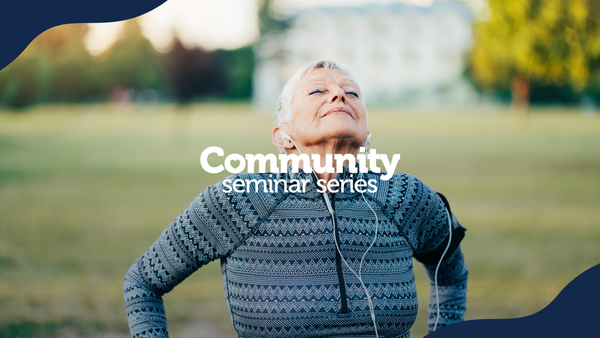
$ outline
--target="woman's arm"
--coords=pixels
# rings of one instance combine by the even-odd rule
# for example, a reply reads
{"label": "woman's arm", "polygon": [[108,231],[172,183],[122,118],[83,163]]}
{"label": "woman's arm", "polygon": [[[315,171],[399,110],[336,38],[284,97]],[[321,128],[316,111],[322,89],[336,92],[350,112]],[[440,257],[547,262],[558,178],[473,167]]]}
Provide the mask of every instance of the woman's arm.
{"label": "woman's arm", "polygon": [[[162,299],[162,295],[170,290],[197,269],[200,265],[191,259],[189,264],[178,264],[168,259],[167,254],[174,251],[176,246],[180,245],[183,240],[173,233],[190,231],[192,227],[189,217],[189,208],[181,213],[177,218],[160,236],[144,254],[134,262],[125,275],[123,288],[127,315],[130,331],[132,337],[168,337],[166,317]],[[204,235],[202,241],[206,241]]]}
{"label": "woman's arm", "polygon": [[124,284],[124,294],[127,316],[132,337],[168,337],[166,317],[162,299],[162,295],[168,292],[199,268],[210,261],[230,255],[250,234],[251,228],[272,210],[268,197],[257,199],[245,193],[231,194],[224,193],[222,184],[218,183],[202,192],[163,232],[160,236],[142,256],[135,261],[126,274]]}
{"label": "woman's arm", "polygon": [[[438,320],[437,328],[461,321],[463,321],[466,310],[467,280],[468,271],[459,246],[448,258],[443,260],[438,271],[437,281],[438,285],[437,296],[434,283],[434,275],[437,264],[433,265],[423,264],[426,270],[430,280],[430,294],[428,312],[428,332],[432,332]],[[439,298],[439,320],[437,319],[437,297]]]}
{"label": "woman's arm", "polygon": [[[196,199],[191,205],[178,216],[142,256],[135,261],[126,274],[123,287],[127,316],[132,337],[168,337],[166,317],[162,299],[162,295],[169,291],[203,265],[225,253],[215,250],[218,241],[209,227],[202,227],[201,222],[192,222],[190,214],[194,214],[197,205],[202,207],[202,203]],[[214,245],[209,238],[213,239]]]}
{"label": "woman's arm", "polygon": [[438,297],[436,297],[434,281],[436,268],[447,246],[450,232],[448,221],[448,215],[452,215],[444,198],[414,176],[406,174],[396,174],[389,182],[380,185],[386,189],[379,196],[385,196],[384,211],[396,220],[399,228],[413,250],[414,257],[424,265],[430,279],[431,287],[428,314],[429,312],[428,329],[433,332],[437,317],[437,306],[439,298],[440,317],[437,328],[463,320],[466,310],[466,297],[468,272],[459,244],[464,234],[464,228],[452,217],[452,239],[438,271],[437,281],[438,287]]}
{"label": "woman's arm", "polygon": [[[423,183],[423,198],[427,200],[424,216],[419,227],[414,257],[423,264],[430,279],[430,294],[428,312],[428,331],[431,332],[440,327],[462,321],[466,311],[466,300],[468,271],[459,244],[463,237],[465,229],[461,226],[451,212],[449,203],[443,195],[436,193]],[[437,291],[436,288],[436,268],[437,270]]]}

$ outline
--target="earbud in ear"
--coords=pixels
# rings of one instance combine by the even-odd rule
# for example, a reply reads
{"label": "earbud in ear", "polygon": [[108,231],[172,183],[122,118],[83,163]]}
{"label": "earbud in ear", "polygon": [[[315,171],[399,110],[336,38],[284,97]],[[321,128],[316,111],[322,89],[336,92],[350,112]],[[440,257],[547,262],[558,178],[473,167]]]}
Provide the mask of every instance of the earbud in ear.
{"label": "earbud in ear", "polygon": [[289,135],[283,131],[279,131],[281,136],[282,136],[282,138],[290,140],[287,142],[292,142],[292,138]]}
{"label": "earbud in ear", "polygon": [[367,138],[366,139],[364,149],[365,149],[365,153],[366,153],[368,149],[368,145],[370,140],[372,136],[372,134],[368,134]]}

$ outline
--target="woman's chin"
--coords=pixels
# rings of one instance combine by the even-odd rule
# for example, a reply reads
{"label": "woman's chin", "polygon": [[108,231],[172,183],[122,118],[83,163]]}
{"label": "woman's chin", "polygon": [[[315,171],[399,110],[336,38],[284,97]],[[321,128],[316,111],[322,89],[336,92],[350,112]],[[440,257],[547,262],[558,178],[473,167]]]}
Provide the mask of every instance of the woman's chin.
{"label": "woman's chin", "polygon": [[360,128],[354,120],[349,121],[346,119],[333,119],[321,124],[321,133],[330,137],[351,137],[355,136],[358,137],[361,135]]}

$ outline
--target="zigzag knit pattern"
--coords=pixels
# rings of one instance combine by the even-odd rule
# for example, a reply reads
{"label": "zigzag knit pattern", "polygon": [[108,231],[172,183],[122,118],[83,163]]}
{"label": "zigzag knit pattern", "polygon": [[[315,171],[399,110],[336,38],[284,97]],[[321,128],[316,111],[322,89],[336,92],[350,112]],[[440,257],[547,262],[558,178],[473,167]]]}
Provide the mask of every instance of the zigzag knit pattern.
{"label": "zigzag knit pattern", "polygon": [[[236,192],[224,193],[222,181],[202,192],[175,220],[131,267],[125,276],[124,291],[127,314],[132,337],[168,337],[165,313],[161,297],[203,265],[220,258],[225,295],[235,330],[241,338],[276,337],[372,337],[374,333],[367,297],[360,282],[341,260],[336,250],[334,238],[338,240],[343,258],[357,272],[362,256],[374,238],[376,224],[374,214],[359,193],[347,190],[329,196],[334,207],[337,226],[335,230],[322,196],[316,191],[317,187],[311,180],[304,192],[292,193]],[[379,180],[381,175],[369,172],[363,179],[377,179],[377,192],[363,194],[378,216],[378,238],[365,258],[362,267],[362,278],[372,298],[380,337],[408,337],[410,328],[416,319],[418,303],[413,270],[413,253],[427,253],[441,245],[448,235],[447,217],[443,203],[433,190],[416,178],[406,174],[396,174],[388,181]],[[438,277],[441,318],[437,327],[461,321],[466,311],[467,271],[461,250],[457,249],[441,266]],[[433,327],[437,313],[435,293],[431,293],[429,310],[429,329]],[[301,173],[278,174],[275,178],[281,180],[308,179],[312,176]],[[267,174],[238,174],[229,179],[274,179]],[[338,175],[337,179],[357,180],[347,169]],[[425,265],[432,280],[435,267]]]}

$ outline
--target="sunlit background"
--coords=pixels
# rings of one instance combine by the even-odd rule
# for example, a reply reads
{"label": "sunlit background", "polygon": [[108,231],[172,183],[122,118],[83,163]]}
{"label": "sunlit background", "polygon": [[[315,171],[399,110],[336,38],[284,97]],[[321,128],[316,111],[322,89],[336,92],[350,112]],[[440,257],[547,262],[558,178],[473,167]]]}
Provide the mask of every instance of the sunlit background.
{"label": "sunlit background", "polygon": [[[412,173],[448,197],[458,219],[468,230],[462,246],[470,270],[467,319],[520,317],[542,310],[575,277],[600,261],[600,119],[596,110],[600,94],[600,2],[573,0],[467,1],[317,0],[172,0],[138,18],[116,23],[63,25],[42,33],[14,62],[0,71],[0,337],[69,337],[124,338],[128,332],[122,295],[122,278],[131,264],[203,189],[224,177],[203,172],[198,160],[203,149],[217,144],[228,153],[276,153],[270,139],[273,107],[285,80],[300,66],[311,59],[330,58],[349,65],[366,95],[373,146],[381,153],[401,153],[398,171]],[[164,297],[172,337],[235,337],[224,298],[219,263],[210,263]],[[421,312],[411,331],[414,338],[425,335],[428,281],[423,269],[415,264]]]}

